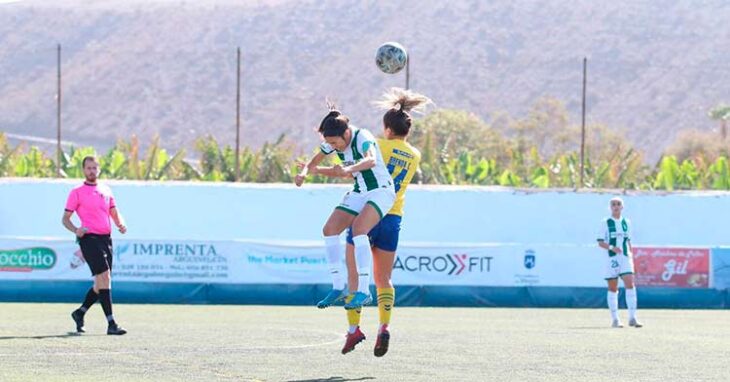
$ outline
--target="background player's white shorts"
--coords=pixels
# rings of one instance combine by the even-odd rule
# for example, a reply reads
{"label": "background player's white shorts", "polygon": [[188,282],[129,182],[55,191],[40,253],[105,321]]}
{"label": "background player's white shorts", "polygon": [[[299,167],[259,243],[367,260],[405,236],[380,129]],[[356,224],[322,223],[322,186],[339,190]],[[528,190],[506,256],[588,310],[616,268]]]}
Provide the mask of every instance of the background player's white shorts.
{"label": "background player's white shorts", "polygon": [[395,190],[391,187],[384,187],[362,193],[357,193],[353,191],[347,192],[344,197],[343,200],[337,208],[357,216],[368,203],[374,205],[375,209],[379,212],[381,219],[388,213],[394,204],[396,197]]}
{"label": "background player's white shorts", "polygon": [[633,255],[629,256],[626,256],[622,254],[618,254],[615,256],[608,256],[606,273],[605,275],[605,279],[614,279],[627,274],[633,274],[634,272]]}

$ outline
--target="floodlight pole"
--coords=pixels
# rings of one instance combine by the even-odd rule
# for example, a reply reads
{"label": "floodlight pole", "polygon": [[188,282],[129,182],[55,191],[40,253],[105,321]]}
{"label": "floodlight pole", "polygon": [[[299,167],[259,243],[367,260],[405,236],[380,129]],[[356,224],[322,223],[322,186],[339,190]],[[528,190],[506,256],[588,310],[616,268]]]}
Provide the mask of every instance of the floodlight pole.
{"label": "floodlight pole", "polygon": [[588,58],[584,57],[583,64],[583,77],[582,100],[582,112],[581,135],[581,145],[580,158],[581,162],[580,167],[580,182],[577,188],[582,188],[584,185],[584,180],[585,152],[585,140],[586,130],[585,126],[586,112],[586,98],[587,76],[587,59]]}
{"label": "floodlight pole", "polygon": [[62,153],[61,142],[61,111],[62,93],[61,60],[61,46],[60,42],[57,46],[57,92],[56,96],[57,102],[57,138],[56,157],[57,177],[62,177],[61,160]]}
{"label": "floodlight pole", "polygon": [[237,70],[236,101],[236,137],[235,160],[236,171],[235,174],[235,181],[240,181],[240,109],[241,87],[241,50],[239,46],[237,49]]}
{"label": "floodlight pole", "polygon": [[405,83],[405,89],[408,90],[410,89],[410,63],[411,59],[410,54],[407,58],[406,62]]}

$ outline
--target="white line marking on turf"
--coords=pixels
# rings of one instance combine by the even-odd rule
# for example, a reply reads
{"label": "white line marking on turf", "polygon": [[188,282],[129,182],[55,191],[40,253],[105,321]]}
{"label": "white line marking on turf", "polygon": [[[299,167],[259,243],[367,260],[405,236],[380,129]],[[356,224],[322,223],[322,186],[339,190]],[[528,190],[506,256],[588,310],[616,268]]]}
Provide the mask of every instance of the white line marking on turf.
{"label": "white line marking on turf", "polygon": [[[231,352],[242,352],[266,350],[290,350],[297,349],[312,348],[330,345],[341,342],[343,336],[338,332],[313,330],[309,330],[298,330],[299,332],[322,333],[336,336],[337,338],[329,341],[307,344],[297,345],[265,346],[235,347],[212,347],[208,350]],[[103,351],[103,353],[97,352],[58,352],[58,351],[43,353],[35,353],[31,354],[25,353],[0,353],[0,358],[22,357],[59,356],[87,356],[135,354],[140,354],[149,353],[154,350],[156,352],[160,349],[140,349],[131,351]],[[206,351],[206,347],[194,346],[190,346],[188,351],[198,353],[202,351]],[[187,352],[183,349],[175,348],[175,352]]]}

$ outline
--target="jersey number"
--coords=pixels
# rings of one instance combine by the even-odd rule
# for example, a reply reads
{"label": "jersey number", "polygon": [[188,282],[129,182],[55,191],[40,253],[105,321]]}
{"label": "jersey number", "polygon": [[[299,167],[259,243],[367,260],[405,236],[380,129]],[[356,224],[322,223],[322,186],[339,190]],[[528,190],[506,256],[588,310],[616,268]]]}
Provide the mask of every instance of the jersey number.
{"label": "jersey number", "polygon": [[[396,194],[400,190],[402,181],[404,180],[407,173],[407,170],[404,168],[395,176],[393,178],[395,190]],[[387,168],[392,177],[393,176],[395,169],[395,165],[391,164],[390,163],[387,167]]]}

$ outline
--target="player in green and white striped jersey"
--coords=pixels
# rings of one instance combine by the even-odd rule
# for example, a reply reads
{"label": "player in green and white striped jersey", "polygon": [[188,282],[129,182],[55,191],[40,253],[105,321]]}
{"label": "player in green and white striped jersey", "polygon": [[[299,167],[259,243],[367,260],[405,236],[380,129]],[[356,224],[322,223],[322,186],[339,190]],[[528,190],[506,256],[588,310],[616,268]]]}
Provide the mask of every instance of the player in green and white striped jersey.
{"label": "player in green and white striped jersey", "polygon": [[643,326],[637,319],[636,315],[637,305],[637,298],[634,280],[633,248],[631,244],[630,221],[622,216],[623,202],[621,198],[615,197],[610,200],[611,216],[602,220],[601,225],[597,239],[599,247],[607,250],[607,268],[605,278],[608,284],[607,302],[611,313],[613,327],[622,328],[618,315],[618,277],[624,281],[626,303],[629,313],[629,325],[638,328]]}
{"label": "player in green and white striped jersey", "polygon": [[[358,274],[358,289],[353,298],[345,305],[345,309],[356,309],[372,301],[369,291],[372,256],[368,233],[384,216],[393,206],[396,196],[392,178],[385,165],[375,137],[367,130],[354,127],[349,124],[349,118],[334,109],[334,105],[330,105],[330,111],[320,124],[319,131],[326,141],[321,144],[320,149],[295,178],[295,184],[300,187],[308,174],[319,174],[332,177],[346,177],[351,176],[354,180],[354,189],[346,193],[342,201],[331,214],[323,229],[324,238],[329,266],[333,281],[333,290],[316,305],[320,308],[325,308],[344,298],[347,294],[345,288],[346,276],[343,271],[345,252],[340,241],[340,235],[347,227],[352,227],[356,266]],[[321,167],[317,165],[327,156],[333,153],[337,154],[343,164],[330,167]]]}

